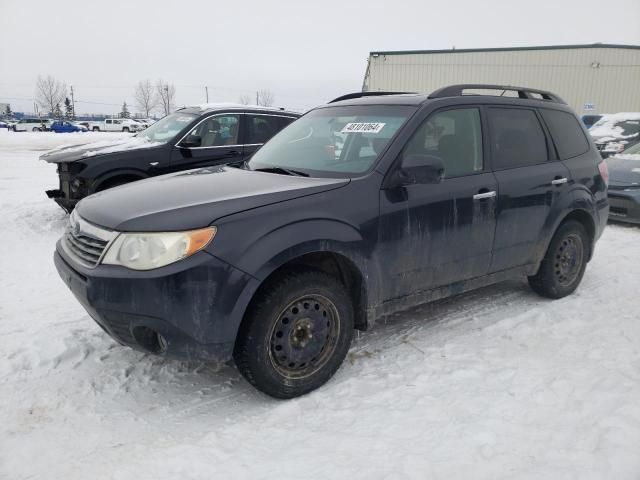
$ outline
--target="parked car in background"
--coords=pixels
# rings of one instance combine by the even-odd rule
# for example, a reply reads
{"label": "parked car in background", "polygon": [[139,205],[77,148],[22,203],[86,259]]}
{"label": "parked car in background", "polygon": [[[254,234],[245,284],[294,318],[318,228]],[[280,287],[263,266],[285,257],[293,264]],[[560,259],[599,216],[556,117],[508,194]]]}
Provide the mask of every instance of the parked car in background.
{"label": "parked car in background", "polygon": [[589,130],[592,126],[603,118],[603,115],[583,115],[581,118],[582,121]]}
{"label": "parked car in background", "polygon": [[5,129],[9,129],[9,123],[0,120],[0,128]]}
{"label": "parked car in background", "polygon": [[154,122],[148,119],[133,119],[140,124],[145,128],[147,128],[154,123]]}
{"label": "parked car in background", "polygon": [[112,187],[158,175],[200,167],[246,161],[258,148],[275,134],[298,117],[298,113],[265,108],[254,108],[243,106],[216,106],[208,105],[204,108],[198,107],[185,108],[167,116],[131,138],[120,139],[108,145],[103,140],[95,144],[67,147],[43,155],[41,159],[58,165],[59,188],[47,191],[47,195],[52,198],[66,211],[71,211],[79,200],[86,196]]}
{"label": "parked car in background", "polygon": [[610,180],[608,194],[610,206],[609,218],[613,220],[618,221],[640,224],[640,143],[636,143],[622,154],[616,154],[606,159],[609,168]]}
{"label": "parked car in background", "polygon": [[133,133],[138,132],[144,129],[143,125],[132,119],[105,119],[104,121],[98,122],[89,122],[90,130],[94,131],[117,132],[131,132]]}
{"label": "parked car in background", "polygon": [[45,131],[49,130],[52,120],[48,119],[32,118],[23,118],[16,123],[13,127],[13,131],[18,132],[31,131],[36,132],[41,131]]}
{"label": "parked car in background", "polygon": [[52,132],[59,133],[84,132],[89,131],[85,126],[77,124],[73,122],[69,121],[54,121],[49,128]]}
{"label": "parked car in background", "polygon": [[91,130],[90,124],[92,123],[90,121],[82,120],[77,120],[72,123],[74,123],[78,125],[83,126],[89,130]]}
{"label": "parked car in background", "polygon": [[607,158],[611,155],[622,153],[630,147],[640,142],[640,113],[618,113],[605,116],[592,127],[589,132],[593,138],[600,153],[603,158]]}
{"label": "parked car in background", "polygon": [[[119,343],[150,353],[199,359],[234,360],[239,370],[251,384],[273,397],[289,398],[309,392],[326,382],[337,370],[348,352],[354,330],[371,328],[376,319],[421,304],[508,279],[528,276],[532,290],[547,298],[563,298],[577,289],[607,221],[606,167],[581,122],[563,101],[549,92],[502,86],[456,85],[425,95],[395,95],[367,92],[346,95],[309,112],[280,132],[245,163],[175,173],[89,196],[79,203],[56,249],[55,262],[61,277],[96,322]],[[256,143],[250,133],[277,115],[223,111],[194,125],[187,117],[187,109],[158,122],[190,122],[181,140],[193,158],[208,138],[218,138],[230,115],[247,127],[245,142]],[[518,97],[464,94],[485,88],[491,91],[517,91]],[[336,154],[334,132],[344,135],[340,154]]]}

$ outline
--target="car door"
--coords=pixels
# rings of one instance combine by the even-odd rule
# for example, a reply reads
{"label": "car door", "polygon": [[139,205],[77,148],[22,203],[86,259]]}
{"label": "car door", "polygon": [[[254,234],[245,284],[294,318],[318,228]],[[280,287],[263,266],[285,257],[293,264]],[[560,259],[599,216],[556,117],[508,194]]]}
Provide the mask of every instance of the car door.
{"label": "car door", "polygon": [[497,220],[493,257],[490,270],[494,272],[532,263],[538,255],[537,249],[544,227],[559,206],[560,197],[568,191],[569,170],[561,162],[555,160],[551,142],[537,111],[533,109],[500,106],[487,108],[493,170],[498,181]]}
{"label": "car door", "polygon": [[443,183],[407,185],[381,190],[379,244],[385,265],[383,292],[386,300],[480,276],[486,274],[490,265],[495,224],[495,198],[497,187],[496,179],[486,165],[481,110],[479,106],[463,106],[439,111],[429,116],[416,131],[401,153],[400,164],[403,156],[412,154],[437,156],[443,161],[445,171]]}
{"label": "car door", "polygon": [[174,171],[242,161],[243,155],[243,146],[240,142],[241,134],[241,114],[235,113],[214,114],[203,119],[184,136],[176,145],[172,151],[170,161],[164,170]]}
{"label": "car door", "polygon": [[245,134],[244,141],[244,159],[247,160],[266,142],[283,128],[295,119],[291,117],[281,116],[268,114],[250,113],[244,114],[244,130]]}

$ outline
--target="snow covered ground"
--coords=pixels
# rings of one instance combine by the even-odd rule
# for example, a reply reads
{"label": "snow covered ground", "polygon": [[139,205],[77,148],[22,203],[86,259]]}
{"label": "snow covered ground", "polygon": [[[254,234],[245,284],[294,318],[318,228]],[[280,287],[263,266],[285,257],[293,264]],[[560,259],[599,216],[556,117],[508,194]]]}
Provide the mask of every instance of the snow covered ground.
{"label": "snow covered ground", "polygon": [[0,479],[296,479],[640,479],[640,228],[609,225],[578,291],[569,298],[553,302],[534,295],[523,282],[509,282],[400,314],[357,338],[347,360],[334,379],[315,393],[290,401],[274,401],[251,388],[232,366],[195,364],[143,355],[116,344],[94,324],[59,279],[52,263],[53,246],[63,230],[66,216],[43,192],[56,186],[55,166],[36,160],[41,151],[61,144],[104,139],[106,134],[0,133]]}

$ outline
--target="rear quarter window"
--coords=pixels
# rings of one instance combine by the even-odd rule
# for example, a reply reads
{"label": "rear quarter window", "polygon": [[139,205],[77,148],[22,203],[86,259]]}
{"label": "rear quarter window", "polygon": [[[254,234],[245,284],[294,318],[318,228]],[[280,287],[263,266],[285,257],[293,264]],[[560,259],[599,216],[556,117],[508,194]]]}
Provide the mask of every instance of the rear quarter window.
{"label": "rear quarter window", "polygon": [[554,110],[541,109],[542,116],[549,129],[561,160],[572,158],[584,154],[589,150],[589,143],[577,119],[571,114],[566,112]]}

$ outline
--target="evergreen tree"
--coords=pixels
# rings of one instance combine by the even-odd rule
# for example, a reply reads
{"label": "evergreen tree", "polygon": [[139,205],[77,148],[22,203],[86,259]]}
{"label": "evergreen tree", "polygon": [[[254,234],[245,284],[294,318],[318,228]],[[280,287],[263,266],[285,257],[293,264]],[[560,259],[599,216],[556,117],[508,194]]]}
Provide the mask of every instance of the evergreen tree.
{"label": "evergreen tree", "polygon": [[124,101],[120,115],[121,118],[130,118],[130,113],[128,109],[126,101],[125,103]]}
{"label": "evergreen tree", "polygon": [[4,114],[7,118],[11,118],[13,115],[13,113],[9,104],[7,104],[6,107]]}
{"label": "evergreen tree", "polygon": [[61,108],[59,103],[57,103],[52,113],[52,115],[54,118],[59,120],[62,119],[63,115]]}
{"label": "evergreen tree", "polygon": [[65,111],[64,115],[66,120],[72,120],[74,119],[74,115],[72,103],[68,97],[66,97],[64,103],[65,107]]}

